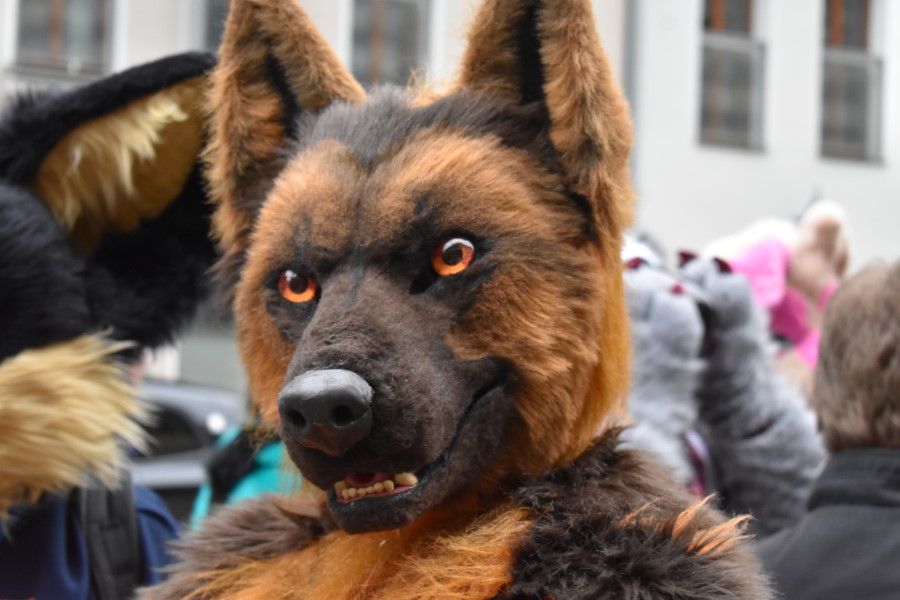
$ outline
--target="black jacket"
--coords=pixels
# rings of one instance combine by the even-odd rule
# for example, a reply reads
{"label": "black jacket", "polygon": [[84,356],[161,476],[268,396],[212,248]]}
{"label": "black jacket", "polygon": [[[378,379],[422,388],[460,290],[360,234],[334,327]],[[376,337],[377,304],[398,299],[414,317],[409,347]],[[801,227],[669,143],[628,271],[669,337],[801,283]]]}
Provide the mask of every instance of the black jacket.
{"label": "black jacket", "polygon": [[876,448],[856,448],[842,451],[832,456],[813,489],[806,514],[798,523],[760,542],[757,549],[763,564],[773,576],[775,586],[786,600],[814,599],[818,600],[841,599],[879,600],[900,598],[900,449]]}

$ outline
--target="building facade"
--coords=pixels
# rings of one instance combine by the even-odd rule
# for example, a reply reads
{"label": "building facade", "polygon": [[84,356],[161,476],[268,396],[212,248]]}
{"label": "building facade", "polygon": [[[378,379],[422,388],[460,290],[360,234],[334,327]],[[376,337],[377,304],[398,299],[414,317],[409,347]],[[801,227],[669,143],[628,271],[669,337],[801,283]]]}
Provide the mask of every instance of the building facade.
{"label": "building facade", "polygon": [[853,233],[851,270],[875,258],[897,260],[900,249],[893,227],[900,215],[900,1],[883,0],[639,0],[632,3],[631,77],[629,91],[635,123],[634,181],[639,195],[638,225],[667,249],[700,249],[712,240],[741,229],[754,220],[767,217],[796,218],[813,199],[826,197],[845,207]]}

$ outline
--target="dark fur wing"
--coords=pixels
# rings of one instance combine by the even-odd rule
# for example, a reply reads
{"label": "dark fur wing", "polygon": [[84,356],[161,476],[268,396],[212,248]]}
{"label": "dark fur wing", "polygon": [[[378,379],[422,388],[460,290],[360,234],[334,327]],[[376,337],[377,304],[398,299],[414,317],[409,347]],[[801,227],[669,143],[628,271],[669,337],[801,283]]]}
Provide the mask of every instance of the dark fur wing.
{"label": "dark fur wing", "polygon": [[[24,350],[98,331],[109,331],[110,337],[152,347],[169,341],[189,319],[207,291],[207,272],[216,255],[209,233],[212,207],[207,201],[197,156],[185,153],[185,173],[194,168],[162,212],[143,219],[133,227],[106,229],[89,252],[75,242],[71,224],[64,227],[48,209],[46,197],[39,199],[36,184],[42,166],[67,136],[89,129],[99,119],[114,116],[130,104],[168,91],[172,86],[202,78],[215,61],[211,54],[186,53],[139,66],[73,90],[25,94],[14,99],[0,118],[0,235],[0,282],[7,292],[0,300],[3,315],[17,315],[18,323],[0,346],[0,360]],[[85,160],[79,163],[91,182],[106,177],[111,185],[118,175],[117,169]],[[86,206],[101,204],[84,191],[77,201]],[[170,162],[157,173],[159,180],[170,176]],[[156,156],[168,155],[170,149],[160,145]],[[111,146],[116,134],[105,133]],[[200,121],[196,109],[188,118]],[[122,127],[122,136],[127,137],[128,127]]]}
{"label": "dark fur wing", "polygon": [[174,334],[184,327],[208,292],[207,272],[216,257],[213,243],[209,236],[211,205],[205,202],[199,164],[194,169],[181,193],[157,219],[143,221],[136,230],[125,233],[111,232],[91,259],[86,277],[91,312],[97,326],[110,328],[113,338],[137,341],[141,346],[152,347],[172,341]]}
{"label": "dark fur wing", "polygon": [[0,362],[29,348],[35,348],[73,338],[89,330],[91,326],[91,317],[86,298],[84,276],[86,260],[73,251],[67,236],[48,209],[24,189],[11,186],[0,180],[0,291],[0,322],[4,332],[0,339]]}

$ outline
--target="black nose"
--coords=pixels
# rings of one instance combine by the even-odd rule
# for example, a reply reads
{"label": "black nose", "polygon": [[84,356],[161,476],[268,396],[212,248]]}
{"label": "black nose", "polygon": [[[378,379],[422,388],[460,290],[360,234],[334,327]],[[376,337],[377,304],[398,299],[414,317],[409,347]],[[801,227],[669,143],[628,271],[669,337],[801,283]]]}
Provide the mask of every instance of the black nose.
{"label": "black nose", "polygon": [[318,449],[332,456],[341,456],[349,449],[368,435],[372,425],[371,403],[373,392],[371,386],[361,377],[351,371],[340,369],[310,371],[294,378],[284,386],[279,396],[279,410],[282,427],[282,435],[298,440],[305,447]]}

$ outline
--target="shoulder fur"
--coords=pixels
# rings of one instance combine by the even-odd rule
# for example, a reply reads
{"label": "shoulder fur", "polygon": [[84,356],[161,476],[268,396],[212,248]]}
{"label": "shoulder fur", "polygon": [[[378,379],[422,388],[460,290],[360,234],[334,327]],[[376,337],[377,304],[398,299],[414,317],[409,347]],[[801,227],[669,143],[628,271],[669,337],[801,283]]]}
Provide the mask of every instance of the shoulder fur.
{"label": "shoulder fur", "polygon": [[518,552],[511,587],[499,598],[642,598],[677,598],[688,599],[721,598],[763,599],[771,596],[757,562],[744,540],[745,518],[726,520],[722,515],[678,489],[644,453],[616,448],[618,432],[611,432],[575,462],[523,486],[516,492],[520,503],[541,515]]}
{"label": "shoulder fur", "polygon": [[197,590],[208,584],[222,573],[236,570],[250,562],[267,560],[305,547],[331,529],[332,524],[320,516],[320,508],[312,497],[304,494],[291,499],[270,495],[247,501],[238,506],[222,508],[206,519],[200,529],[188,535],[173,551],[177,558],[165,583],[141,591],[137,596],[139,600],[151,600],[195,598]]}

